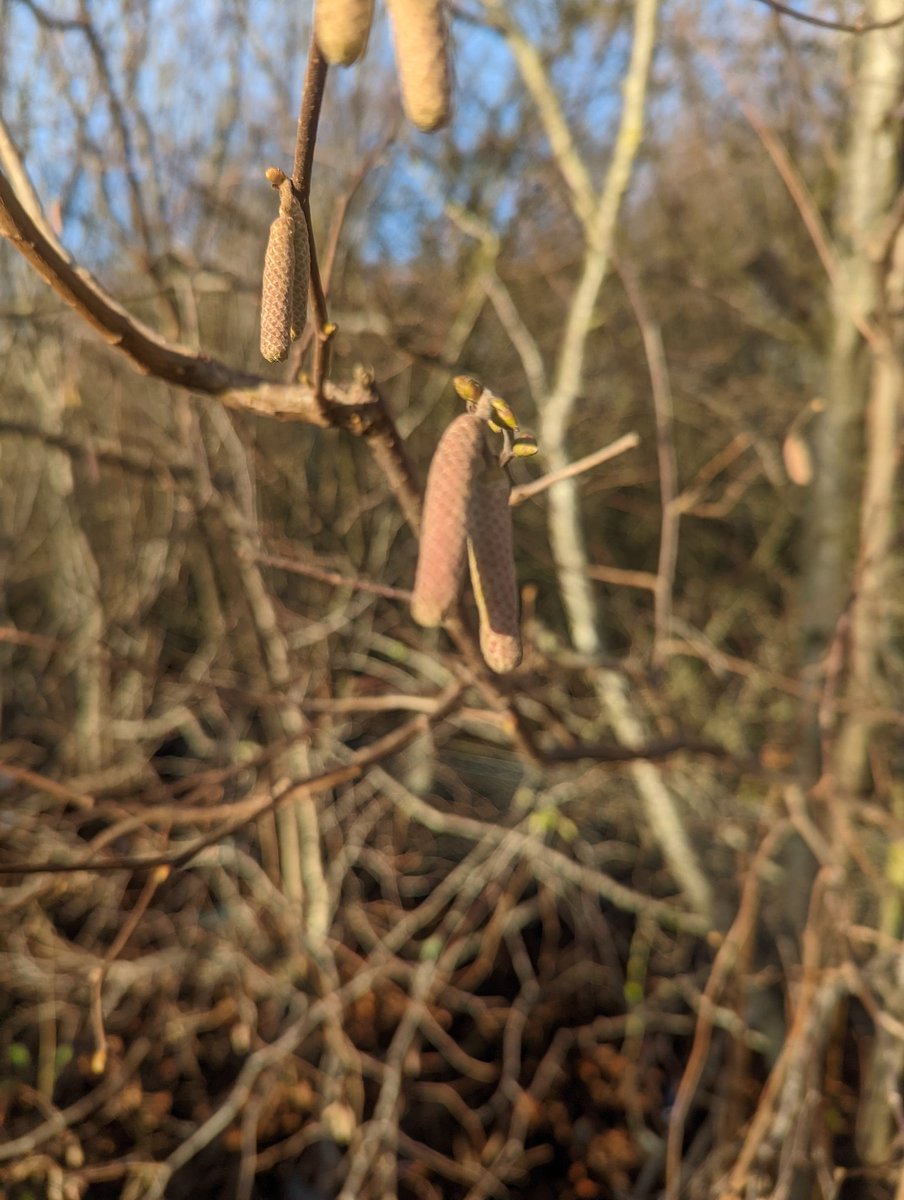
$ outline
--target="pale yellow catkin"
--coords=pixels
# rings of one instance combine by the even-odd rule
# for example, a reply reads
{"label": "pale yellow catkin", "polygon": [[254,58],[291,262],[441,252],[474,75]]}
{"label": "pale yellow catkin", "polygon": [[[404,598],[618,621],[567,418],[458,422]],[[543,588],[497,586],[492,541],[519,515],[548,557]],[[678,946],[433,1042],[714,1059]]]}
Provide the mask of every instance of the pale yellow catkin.
{"label": "pale yellow catkin", "polygon": [[403,105],[408,117],[418,128],[430,132],[446,123],[450,114],[451,76],[445,23],[440,0],[387,0],[391,23]]}
{"label": "pale yellow catkin", "polygon": [[316,41],[325,59],[331,64],[346,66],[350,65],[361,57],[366,49],[373,16],[373,0],[316,0],[314,16],[314,26]]}

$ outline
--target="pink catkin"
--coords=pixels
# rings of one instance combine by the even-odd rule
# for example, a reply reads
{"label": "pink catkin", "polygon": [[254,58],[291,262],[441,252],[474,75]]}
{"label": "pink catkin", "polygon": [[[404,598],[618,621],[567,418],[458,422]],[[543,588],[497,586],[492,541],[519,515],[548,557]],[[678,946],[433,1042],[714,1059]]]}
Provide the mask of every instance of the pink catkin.
{"label": "pink catkin", "polygon": [[454,419],[440,439],[429,469],[423,511],[420,547],[411,605],[412,617],[421,625],[431,627],[439,625],[458,597],[464,572],[467,549],[469,503],[477,471],[481,464],[484,439],[482,423],[468,412]]}
{"label": "pink catkin", "polygon": [[519,601],[514,558],[512,519],[509,501],[510,486],[507,477],[497,469],[489,478],[485,476],[475,483],[469,510],[469,531],[468,552],[472,586],[477,603],[480,622],[479,632],[481,651],[488,666],[496,673],[504,673],[514,669],[520,663],[522,655],[519,613]]}

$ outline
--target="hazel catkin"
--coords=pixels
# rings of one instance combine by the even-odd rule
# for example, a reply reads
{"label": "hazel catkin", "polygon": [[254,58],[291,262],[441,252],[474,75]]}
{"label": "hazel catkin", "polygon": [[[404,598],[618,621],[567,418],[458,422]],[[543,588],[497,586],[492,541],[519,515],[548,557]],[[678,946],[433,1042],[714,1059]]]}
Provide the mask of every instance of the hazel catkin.
{"label": "hazel catkin", "polygon": [[262,356],[269,362],[283,361],[287,356],[290,342],[300,336],[306,322],[310,267],[310,252],[306,220],[290,179],[277,168],[269,168],[266,174],[269,181],[279,191],[280,201],[278,218],[271,225],[265,257],[262,286],[260,347]]}
{"label": "hazel catkin", "polygon": [[316,41],[325,59],[332,64],[346,66],[350,65],[362,56],[366,48],[373,16],[373,0],[316,0],[314,16],[314,28]]}
{"label": "hazel catkin", "polygon": [[451,76],[444,17],[440,0],[387,0],[391,23],[403,106],[409,119],[420,129],[429,133],[447,122],[450,112]]}
{"label": "hazel catkin", "polygon": [[514,669],[521,662],[522,652],[519,612],[519,600],[514,557],[512,516],[509,501],[510,485],[506,474],[495,467],[487,470],[474,482],[468,514],[468,557],[472,587],[478,608],[480,648],[485,661],[495,673],[504,673]]}
{"label": "hazel catkin", "polygon": [[483,455],[483,424],[471,414],[465,413],[454,419],[440,438],[429,469],[423,509],[419,554],[411,603],[412,616],[419,624],[430,627],[439,625],[458,597],[467,554],[468,516],[471,493]]}
{"label": "hazel catkin", "polygon": [[294,222],[291,216],[281,212],[271,226],[265,256],[262,287],[260,350],[264,359],[269,362],[279,362],[287,357],[291,336],[294,281]]}

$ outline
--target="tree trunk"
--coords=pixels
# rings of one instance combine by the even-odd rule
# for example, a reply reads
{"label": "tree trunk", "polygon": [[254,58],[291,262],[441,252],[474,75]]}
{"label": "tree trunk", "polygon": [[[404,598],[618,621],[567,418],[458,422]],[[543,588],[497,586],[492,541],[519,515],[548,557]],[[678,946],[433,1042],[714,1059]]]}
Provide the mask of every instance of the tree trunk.
{"label": "tree trunk", "polygon": [[[887,285],[891,278],[888,223],[900,185],[900,104],[904,79],[904,25],[863,35],[855,44],[851,109],[836,212],[837,275],[832,288],[832,317],[826,390],[826,408],[819,425],[816,471],[806,544],[803,629],[806,661],[816,680],[846,612],[853,646],[850,698],[860,707],[868,703],[886,622],[880,611],[880,590],[890,543],[895,433],[900,400],[900,369],[888,324],[881,315],[888,307]],[[862,784],[866,763],[868,721],[861,712],[842,730],[837,730],[839,751],[833,764],[822,762],[816,699],[808,710],[804,773],[811,781],[830,765],[841,772],[846,786]],[[872,0],[865,20],[878,23],[900,14],[895,0]],[[865,475],[861,474],[865,416],[869,404]],[[852,571],[858,556],[856,544],[858,508],[860,512],[859,569],[852,585]]]}

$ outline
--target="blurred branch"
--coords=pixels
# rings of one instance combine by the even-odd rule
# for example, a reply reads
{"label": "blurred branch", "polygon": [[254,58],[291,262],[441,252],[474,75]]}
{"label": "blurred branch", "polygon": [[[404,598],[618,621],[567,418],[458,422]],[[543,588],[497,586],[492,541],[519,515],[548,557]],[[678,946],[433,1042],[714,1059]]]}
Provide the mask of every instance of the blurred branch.
{"label": "blurred branch", "polygon": [[104,1074],[107,1065],[108,1043],[103,1018],[103,986],[111,965],[119,956],[138,926],[159,886],[169,877],[170,870],[167,866],[161,866],[152,871],[147,877],[139,897],[104,956],[102,963],[90,971],[89,982],[91,993],[91,1021],[95,1042],[95,1049],[91,1059],[91,1070],[93,1074]]}
{"label": "blurred branch", "polygon": [[0,1144],[0,1161],[8,1161],[32,1154],[38,1147],[91,1115],[120,1093],[151,1049],[152,1044],[149,1038],[138,1037],[131,1045],[120,1066],[105,1079],[92,1091],[65,1109],[59,1110],[30,1133]]}
{"label": "blurred branch", "polygon": [[828,890],[840,886],[836,867],[824,867],[818,873],[810,896],[810,910],[802,937],[800,978],[794,1001],[790,1026],[778,1057],[761,1092],[756,1109],[745,1130],[743,1145],[728,1175],[728,1186],[732,1192],[741,1193],[755,1162],[767,1173],[778,1155],[781,1144],[798,1119],[808,1085],[808,1068],[822,1060],[826,1045],[836,1027],[838,1007],[851,988],[851,974],[843,965],[830,965],[830,918],[825,901]]}
{"label": "blurred branch", "polygon": [[839,262],[839,257],[821,213],[803,177],[782,143],[751,102],[740,94],[716,55],[696,45],[695,49],[703,54],[714,68],[727,92],[734,99],[745,118],[760,140],[784,184],[801,218],[835,294],[847,308],[850,319],[866,342],[877,352],[882,349],[884,339],[869,314],[857,311],[848,293],[849,284]]}
{"label": "blurred branch", "polygon": [[682,910],[667,902],[654,899],[623,885],[599,871],[581,863],[549,845],[538,834],[441,811],[412,793],[386,771],[379,769],[379,778],[397,806],[410,817],[432,832],[458,835],[469,840],[491,839],[495,843],[508,842],[518,855],[524,857],[545,878],[554,877],[558,882],[564,880],[604,898],[617,907],[628,911],[645,913],[666,927],[703,932],[709,928],[705,918]]}
{"label": "blurred branch", "polygon": [[80,28],[88,44],[102,88],[105,94],[122,161],[122,172],[126,182],[132,223],[141,240],[148,262],[154,261],[155,250],[152,232],[145,206],[145,190],[137,175],[131,130],[124,106],[115,85],[106,50],[92,19],[87,0],[79,0]]}
{"label": "blurred branch", "polygon": [[681,511],[677,501],[678,471],[673,424],[673,404],[669,376],[660,329],[649,311],[637,274],[627,261],[621,259],[617,267],[640,329],[648,366],[656,424],[661,516],[660,540],[654,597],[654,636],[652,658],[654,664],[662,665],[664,658],[663,646],[670,633],[674,584],[678,553]]}
{"label": "blurred branch", "polygon": [[735,917],[716,954],[701,998],[692,1047],[678,1087],[670,1118],[667,1139],[665,1200],[677,1200],[682,1180],[680,1170],[685,1124],[707,1060],[711,1040],[715,1005],[731,974],[739,969],[739,961],[746,946],[754,935],[759,912],[760,884],[789,829],[788,822],[779,822],[766,834],[746,872]]}
{"label": "blurred branch", "polygon": [[[638,0],[633,6],[631,53],[622,86],[623,103],[610,162],[598,194],[592,190],[586,168],[574,169],[575,148],[564,122],[556,123],[559,108],[553,81],[537,52],[527,53],[518,30],[511,50],[547,130],[559,137],[560,151],[554,151],[562,175],[578,200],[576,209],[584,222],[585,248],[580,275],[570,302],[561,341],[552,390],[541,410],[540,441],[553,472],[567,471],[569,464],[567,440],[582,384],[589,343],[601,290],[609,272],[618,217],[643,135],[647,92],[655,47],[659,9],[659,0]],[[593,586],[587,574],[588,558],[577,489],[569,476],[551,495],[548,510],[550,540],[572,643],[586,657],[598,656],[603,646]],[[635,761],[630,768],[651,824],[672,873],[699,913],[711,912],[713,896],[674,800],[656,767],[649,761]],[[643,720],[628,693],[624,680],[613,671],[602,670],[594,676],[594,689],[620,743],[636,751],[647,741]],[[500,0],[488,0],[505,31],[507,25]],[[586,208],[585,188],[591,188],[592,208]]]}
{"label": "blurred branch", "polygon": [[83,441],[66,436],[29,423],[0,418],[0,435],[15,435],[36,441],[69,454],[72,458],[84,460],[86,464],[104,462],[134,473],[155,479],[189,479],[193,477],[195,469],[188,461],[174,462],[160,456],[121,447],[113,440],[99,438],[93,435]]}
{"label": "blurred branch", "polygon": [[[579,278],[570,303],[561,340],[552,390],[541,410],[540,437],[543,450],[554,471],[568,466],[567,438],[583,380],[588,344],[600,293],[609,272],[617,219],[642,137],[647,88],[655,45],[659,0],[638,0],[634,7],[631,56],[622,87],[624,99],[612,157],[586,229],[586,248]],[[550,538],[571,635],[577,649],[594,655],[601,646],[592,586],[584,574],[587,556],[576,487],[569,485],[557,490],[551,498],[549,509]],[[544,72],[543,87],[549,93],[555,92],[551,78]]]}
{"label": "blurred branch", "polygon": [[277,569],[315,579],[335,586],[364,591],[387,598],[408,602],[411,595],[410,590],[396,588],[379,584],[370,580],[350,577],[290,558],[261,552],[256,552],[257,561],[264,565]]}
{"label": "blurred branch", "polygon": [[503,32],[517,63],[522,78],[533,99],[561,174],[569,190],[572,206],[588,237],[595,218],[595,190],[590,176],[580,155],[555,91],[550,85],[548,71],[536,47],[523,33],[509,14],[503,0],[483,0],[494,25]]}
{"label": "blurred branch", "polygon": [[508,288],[503,282],[495,266],[485,274],[483,282],[484,288],[509,339],[520,359],[532,398],[539,409],[548,391],[548,380],[541,352],[535,338],[521,316]]}
{"label": "blurred branch", "polygon": [[652,572],[594,564],[586,568],[589,577],[598,581],[612,584],[619,587],[628,587],[655,592],[657,585],[657,576]]}
{"label": "blurred branch", "polygon": [[22,5],[30,11],[40,25],[47,29],[63,32],[82,31],[84,26],[84,18],[63,18],[46,11],[33,0],[18,0]]}
{"label": "blurred branch", "polygon": [[71,804],[83,811],[91,811],[95,805],[95,797],[76,790],[45,775],[0,759],[0,778],[15,779],[46,794]]}
{"label": "blurred branch", "polygon": [[46,240],[57,248],[61,254],[65,253],[43,211],[42,205],[25,168],[20,152],[4,119],[0,114],[0,167],[8,176],[13,189],[34,223],[40,230]]}
{"label": "blurred branch", "polygon": [[656,743],[650,743],[632,748],[610,743],[579,743],[575,745],[551,749],[544,754],[545,761],[552,763],[578,761],[582,760],[613,764],[641,761],[661,761],[683,753],[689,753],[724,759],[734,759],[734,753],[720,744],[703,740],[678,738]]}
{"label": "blurred branch", "polygon": [[209,833],[193,841],[183,849],[162,854],[92,861],[90,855],[79,863],[59,864],[0,864],[0,874],[69,873],[79,871],[93,872],[119,870],[135,871],[165,867],[175,870],[183,868],[204,849],[234,834],[265,813],[274,811],[305,793],[310,795],[361,778],[366,768],[401,750],[415,738],[426,732],[433,723],[441,720],[458,705],[463,688],[456,680],[437,697],[437,705],[430,714],[417,716],[351,754],[346,764],[300,781],[296,781],[241,808],[240,816],[224,822]]}
{"label": "blurred branch", "polygon": [[819,28],[859,35],[876,31],[892,28],[904,22],[904,12],[893,18],[876,22],[859,21],[847,23],[816,16],[791,7],[777,0],[758,0],[779,14]]}

